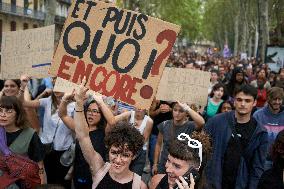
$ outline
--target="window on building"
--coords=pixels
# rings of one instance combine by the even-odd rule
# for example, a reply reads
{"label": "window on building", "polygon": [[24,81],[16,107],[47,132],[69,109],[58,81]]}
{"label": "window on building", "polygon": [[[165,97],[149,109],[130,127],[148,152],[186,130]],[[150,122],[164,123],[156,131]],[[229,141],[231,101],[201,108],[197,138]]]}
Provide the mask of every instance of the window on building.
{"label": "window on building", "polygon": [[11,0],[11,5],[12,5],[16,6],[16,0]]}
{"label": "window on building", "polygon": [[28,29],[29,25],[28,27],[28,23],[24,23],[23,26],[24,31],[25,30]]}
{"label": "window on building", "polygon": [[12,31],[16,31],[16,22],[14,21],[13,20],[10,24],[10,30]]}
{"label": "window on building", "polygon": [[11,11],[15,13],[16,11],[16,0],[11,0]]}
{"label": "window on building", "polygon": [[38,10],[38,0],[34,0],[34,10]]}
{"label": "window on building", "polygon": [[38,25],[37,24],[33,24],[33,28],[38,28]]}

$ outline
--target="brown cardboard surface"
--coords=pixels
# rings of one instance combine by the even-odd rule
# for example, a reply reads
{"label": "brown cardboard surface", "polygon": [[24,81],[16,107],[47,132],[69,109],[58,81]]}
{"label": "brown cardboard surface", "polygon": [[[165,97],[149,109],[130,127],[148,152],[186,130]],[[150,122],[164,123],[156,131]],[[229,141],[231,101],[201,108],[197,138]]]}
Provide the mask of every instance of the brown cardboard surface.
{"label": "brown cardboard surface", "polygon": [[[74,83],[80,83],[82,75],[78,76],[78,73],[84,72],[88,81],[87,86],[95,91],[107,96],[112,96],[116,99],[142,109],[148,109],[156,93],[158,84],[160,80],[167,59],[180,28],[179,26],[137,13],[123,9],[114,9],[112,4],[101,2],[97,2],[97,5],[90,8],[88,17],[84,19],[85,13],[88,12],[88,6],[85,2],[77,7],[75,2],[70,8],[69,15],[65,23],[61,38],[52,63],[50,70],[51,75],[56,75]],[[141,20],[145,25],[146,35],[141,39],[135,38],[134,29],[137,35],[143,34],[143,29],[139,26],[142,24],[137,21],[133,24],[133,28],[131,31],[128,23],[126,31],[119,34],[114,29],[122,30],[127,16],[126,15],[130,16],[129,23],[136,18],[145,16],[148,20],[147,21]],[[156,56],[152,57],[156,61],[158,56],[162,55],[161,64],[155,72],[150,71],[148,77],[142,77],[150,56],[154,49],[157,51]],[[103,22],[109,9],[111,9],[124,12],[119,25],[115,21],[107,23],[105,27],[101,26]],[[91,56],[95,54],[100,58],[104,55],[110,40],[110,36],[115,37],[110,55],[105,62],[93,62]],[[75,49],[80,45],[87,43],[85,52],[74,55],[65,49],[64,42],[64,35],[69,47]],[[79,21],[90,29],[90,37],[85,34],[85,30],[81,27],[75,27],[68,33],[66,29]],[[132,43],[135,43],[136,47],[140,48],[138,55],[139,57],[132,69],[125,71],[125,69],[133,59],[136,51]],[[102,30],[102,36],[99,42],[96,50],[91,51],[93,40],[98,30]],[[113,63],[115,52],[118,46],[123,46],[117,58],[117,65],[121,70],[115,69]],[[94,85],[99,86],[105,80],[103,88],[98,87],[94,89]],[[72,13],[76,7],[76,18],[72,17]],[[104,69],[97,75],[93,72]],[[78,65],[83,65],[82,69],[77,69]],[[63,61],[65,57],[69,60],[66,63]],[[122,44],[123,41],[127,43],[124,47]],[[113,11],[110,17],[114,15]],[[116,17],[119,18],[119,13]]]}
{"label": "brown cardboard surface", "polygon": [[165,68],[158,89],[156,98],[160,100],[177,101],[204,106],[206,105],[208,96],[208,89],[210,82],[210,72],[205,72],[198,70],[189,69],[181,68]]}
{"label": "brown cardboard surface", "polygon": [[1,69],[2,79],[19,79],[22,74],[27,74],[36,78],[43,78],[49,76],[48,72],[51,62],[54,51],[54,39],[55,25],[45,27],[33,29],[8,32],[3,32],[2,44],[1,49],[2,47]]}

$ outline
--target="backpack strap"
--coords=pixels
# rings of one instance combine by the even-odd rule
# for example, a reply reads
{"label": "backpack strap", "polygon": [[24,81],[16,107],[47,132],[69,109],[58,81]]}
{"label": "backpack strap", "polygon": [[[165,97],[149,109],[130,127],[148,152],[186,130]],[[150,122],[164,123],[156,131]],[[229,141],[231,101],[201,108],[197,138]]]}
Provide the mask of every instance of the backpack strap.
{"label": "backpack strap", "polygon": [[26,155],[27,154],[30,142],[33,136],[35,131],[31,128],[26,128],[22,130],[22,131],[19,135],[13,142],[9,147],[12,152],[18,154],[22,155]]}
{"label": "backpack strap", "polygon": [[141,185],[141,176],[137,175],[139,174],[134,173],[133,181],[132,185],[132,189],[140,189]]}
{"label": "backpack strap", "polygon": [[109,170],[111,166],[112,165],[108,162],[106,162],[104,166],[94,175],[93,179],[93,183],[92,188],[95,189],[99,184],[104,177],[107,173]]}

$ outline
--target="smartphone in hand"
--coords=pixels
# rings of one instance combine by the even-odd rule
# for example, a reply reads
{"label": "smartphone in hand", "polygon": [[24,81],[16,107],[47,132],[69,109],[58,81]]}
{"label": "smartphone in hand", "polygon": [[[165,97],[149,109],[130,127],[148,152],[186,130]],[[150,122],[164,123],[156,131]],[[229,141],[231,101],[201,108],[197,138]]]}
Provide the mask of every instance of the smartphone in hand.
{"label": "smartphone in hand", "polygon": [[[190,187],[191,182],[190,184],[190,174],[194,175],[193,176],[194,181],[197,182],[199,180],[200,176],[198,170],[192,167],[182,176],[184,179],[188,184]],[[177,185],[173,188],[175,189],[179,189],[179,188]]]}

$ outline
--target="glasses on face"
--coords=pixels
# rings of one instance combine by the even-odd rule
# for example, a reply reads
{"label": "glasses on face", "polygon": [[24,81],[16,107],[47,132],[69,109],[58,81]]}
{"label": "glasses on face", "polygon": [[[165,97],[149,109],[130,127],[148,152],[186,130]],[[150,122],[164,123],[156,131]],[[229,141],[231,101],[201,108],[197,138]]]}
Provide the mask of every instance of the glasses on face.
{"label": "glasses on face", "polygon": [[95,114],[100,114],[100,111],[97,109],[87,109],[87,113],[92,114],[92,115]]}
{"label": "glasses on face", "polygon": [[14,113],[14,109],[12,109],[0,108],[0,115],[6,114],[4,115],[9,116]]}
{"label": "glasses on face", "polygon": [[112,150],[110,150],[111,157],[112,155],[114,159],[115,158],[118,158],[120,156],[121,159],[124,160],[129,160],[127,159],[132,158],[132,154],[131,153],[123,152],[122,153],[118,151]]}

